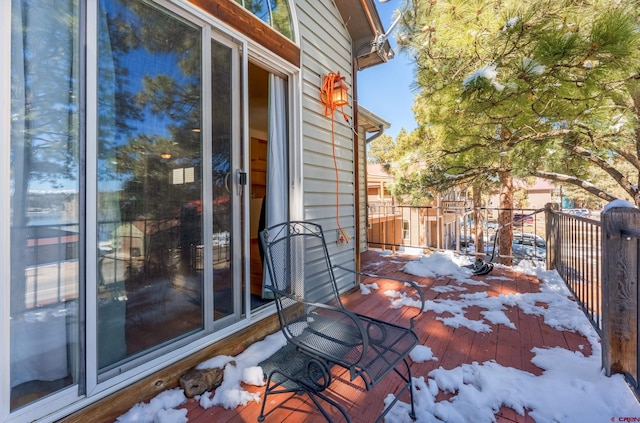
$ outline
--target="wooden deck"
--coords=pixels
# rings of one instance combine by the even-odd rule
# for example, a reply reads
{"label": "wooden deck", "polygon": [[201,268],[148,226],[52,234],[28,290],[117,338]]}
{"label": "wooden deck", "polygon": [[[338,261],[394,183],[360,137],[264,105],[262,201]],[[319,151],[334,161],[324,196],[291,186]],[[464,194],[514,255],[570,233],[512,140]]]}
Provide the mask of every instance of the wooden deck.
{"label": "wooden deck", "polygon": [[[543,371],[531,363],[534,347],[560,347],[588,355],[592,353],[587,338],[575,333],[555,330],[543,322],[542,317],[523,313],[517,306],[509,309],[505,312],[518,329],[512,329],[503,325],[492,325],[492,331],[479,333],[465,328],[452,328],[437,320],[434,312],[425,312],[417,320],[417,331],[422,345],[430,347],[438,360],[412,364],[413,377],[425,375],[439,367],[447,369],[455,368],[467,363],[495,360],[498,364],[523,370],[539,376]],[[375,420],[383,408],[383,401],[387,394],[396,391],[401,385],[399,378],[394,374],[387,376],[387,380],[368,392],[364,391],[361,383],[350,382],[347,374],[335,373],[336,377],[342,379],[333,383],[330,395],[346,406],[353,422],[368,423]],[[287,395],[270,396],[265,422],[322,422],[326,421],[306,395]],[[536,278],[502,268],[495,268],[489,276],[473,277],[488,282],[489,286],[466,285],[464,293],[487,292],[489,296],[513,293],[539,293],[539,282]],[[261,404],[255,402],[230,410],[215,406],[208,409],[202,409],[196,400],[191,399],[181,407],[188,409],[188,421],[192,423],[217,422],[256,422]],[[411,308],[392,309],[382,287],[365,296],[358,291],[346,295],[345,302],[348,307],[358,312],[371,315],[382,315],[389,320],[402,319]],[[379,252],[371,251],[362,256],[363,271],[405,278],[409,276],[400,269],[411,257],[396,255],[383,257]],[[455,298],[456,293],[439,293],[430,288],[457,283],[451,279],[433,279],[410,276],[424,287],[425,299]],[[521,416],[511,409],[503,407],[495,416],[497,422],[534,422],[528,415]],[[480,317],[480,309],[467,310],[467,318]],[[341,415],[335,410],[329,409],[337,422],[343,421]],[[263,388],[247,386],[246,391],[263,393]],[[447,395],[440,391],[437,400],[446,399]],[[401,400],[406,402],[407,398],[403,396]]]}

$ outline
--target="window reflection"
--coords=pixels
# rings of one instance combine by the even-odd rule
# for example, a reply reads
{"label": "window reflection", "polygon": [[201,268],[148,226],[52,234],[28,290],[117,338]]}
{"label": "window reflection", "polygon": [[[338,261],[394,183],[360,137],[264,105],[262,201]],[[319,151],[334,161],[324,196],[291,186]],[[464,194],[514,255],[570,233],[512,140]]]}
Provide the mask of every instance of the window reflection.
{"label": "window reflection", "polygon": [[269,25],[272,26],[271,10],[269,0],[256,0],[247,5],[246,3],[245,7],[264,22]]}
{"label": "window reflection", "polygon": [[78,382],[79,354],[78,327],[79,257],[78,250],[80,232],[79,221],[79,125],[78,121],[79,93],[78,5],[76,1],[14,0],[12,4],[11,97],[11,181],[11,277],[10,362],[11,410]]}
{"label": "window reflection", "polygon": [[233,219],[232,210],[231,180],[232,110],[233,83],[232,74],[232,50],[227,46],[212,40],[211,50],[212,62],[212,131],[213,135],[212,152],[212,163],[213,205],[212,209],[213,227],[213,269],[214,319],[217,320],[235,313],[235,295],[239,292],[233,283],[233,277],[232,258],[230,252],[230,247],[233,235],[232,224]]}
{"label": "window reflection", "polygon": [[288,0],[270,0],[271,5],[272,9],[272,26],[279,32],[289,39],[293,40],[293,34],[291,16],[289,9],[289,4]]}
{"label": "window reflection", "polygon": [[202,235],[201,195],[202,187],[201,122],[201,39],[200,29],[165,11],[141,1],[102,0],[100,4],[99,31],[99,65],[98,216],[98,365],[104,370],[172,340],[202,328],[202,266],[198,264]]}
{"label": "window reflection", "polygon": [[289,9],[289,4],[288,0],[235,0],[264,22],[289,39],[293,40],[293,36],[291,16]]}

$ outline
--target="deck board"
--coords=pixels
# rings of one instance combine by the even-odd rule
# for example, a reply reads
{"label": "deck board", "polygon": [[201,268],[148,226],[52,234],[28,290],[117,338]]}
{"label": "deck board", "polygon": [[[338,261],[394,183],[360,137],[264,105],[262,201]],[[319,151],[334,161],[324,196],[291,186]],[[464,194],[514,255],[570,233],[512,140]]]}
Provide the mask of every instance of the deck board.
{"label": "deck board", "polygon": [[[411,364],[413,376],[422,376],[437,368],[451,369],[466,364],[494,360],[500,365],[512,367],[539,375],[543,371],[531,363],[534,347],[560,347],[578,351],[586,355],[591,354],[589,341],[579,334],[557,330],[545,324],[542,317],[525,313],[518,307],[505,306],[504,312],[515,325],[515,329],[502,325],[491,325],[491,332],[475,332],[465,327],[453,328],[436,319],[443,316],[430,311],[423,313],[416,322],[416,331],[420,338],[420,344],[429,346],[437,360]],[[336,399],[347,409],[354,423],[368,423],[373,421],[382,410],[384,398],[390,393],[397,392],[401,385],[400,377],[392,373],[371,391],[367,392],[362,389],[362,383],[350,382],[345,371],[334,369],[332,373],[336,379],[328,395]],[[362,255],[363,271],[412,279],[421,284],[426,300],[456,298],[457,292],[435,292],[432,287],[459,284],[450,278],[431,279],[412,276],[401,271],[402,267],[411,257],[396,255],[385,257],[375,250]],[[270,397],[267,404],[267,414],[265,422],[289,423],[326,421],[306,395],[284,394]],[[464,285],[466,293],[485,292],[490,296],[507,295],[515,293],[534,293],[540,291],[540,282],[534,277],[515,272],[508,268],[496,267],[489,276],[474,277],[487,282],[487,286]],[[182,406],[188,409],[188,421],[192,423],[226,422],[230,423],[255,422],[260,411],[261,404],[255,402],[230,410],[215,406],[204,411],[194,398]],[[382,287],[366,296],[356,291],[345,296],[345,304],[354,311],[394,321],[406,321],[411,309],[393,309]],[[527,423],[535,421],[526,412],[523,417],[510,408],[503,407],[495,416],[497,422],[510,422]],[[337,422],[344,421],[337,410],[327,407],[332,419]],[[480,309],[476,307],[467,310],[467,317],[481,318]],[[252,392],[264,392],[262,387],[245,387]],[[451,396],[440,392],[438,400]],[[371,283],[370,279],[364,278],[362,283]],[[406,402],[408,398],[403,396],[402,401]]]}

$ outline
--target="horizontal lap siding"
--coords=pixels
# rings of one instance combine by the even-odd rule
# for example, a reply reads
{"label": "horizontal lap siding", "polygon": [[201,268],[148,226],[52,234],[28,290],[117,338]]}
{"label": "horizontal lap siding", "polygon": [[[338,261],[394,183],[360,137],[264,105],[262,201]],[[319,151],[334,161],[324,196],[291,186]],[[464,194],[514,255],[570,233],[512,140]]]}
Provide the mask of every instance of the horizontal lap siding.
{"label": "horizontal lap siding", "polygon": [[[340,110],[335,112],[333,125],[333,141],[335,145],[335,165],[332,138],[332,119],[324,115],[324,106],[320,100],[320,88],[323,76],[330,72],[338,72],[345,77],[351,99],[353,80],[351,58],[351,39],[332,0],[298,0],[296,13],[299,23],[301,54],[302,92],[302,124],[303,196],[304,218],[322,225],[333,263],[355,268],[355,239],[351,239],[355,234],[354,135],[349,123],[345,122]],[[340,290],[354,287],[355,279],[349,274],[337,273]],[[338,243],[338,220],[336,216],[336,201],[339,217],[339,224],[350,238],[348,243]],[[343,109],[350,121],[353,121],[353,110],[351,104]],[[336,199],[336,163],[338,171],[338,199]],[[310,290],[314,282],[309,281]]]}
{"label": "horizontal lap siding", "polygon": [[366,132],[363,130],[359,131],[358,153],[357,174],[361,176],[358,180],[358,197],[356,200],[360,203],[358,224],[359,226],[359,240],[360,252],[364,252],[368,249],[367,240],[367,207],[366,200],[368,192],[366,184]]}

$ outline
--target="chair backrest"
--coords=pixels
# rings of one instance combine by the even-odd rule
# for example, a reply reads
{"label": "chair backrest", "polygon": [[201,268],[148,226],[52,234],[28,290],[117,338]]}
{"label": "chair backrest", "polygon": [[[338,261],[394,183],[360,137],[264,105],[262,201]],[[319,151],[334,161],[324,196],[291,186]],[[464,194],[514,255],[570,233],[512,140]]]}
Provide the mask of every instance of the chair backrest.
{"label": "chair backrest", "polygon": [[271,286],[266,287],[274,292],[282,327],[292,324],[300,316],[301,310],[290,306],[294,303],[305,303],[304,315],[310,313],[313,307],[312,303],[322,303],[342,307],[342,306],[324,236],[321,226],[314,223],[303,221],[291,221],[268,227],[259,234],[265,253],[265,259],[269,273]]}

